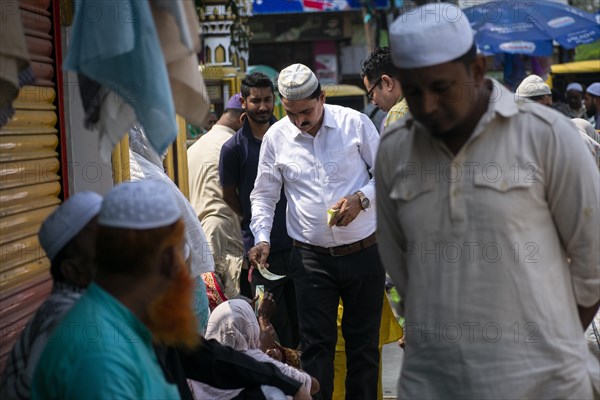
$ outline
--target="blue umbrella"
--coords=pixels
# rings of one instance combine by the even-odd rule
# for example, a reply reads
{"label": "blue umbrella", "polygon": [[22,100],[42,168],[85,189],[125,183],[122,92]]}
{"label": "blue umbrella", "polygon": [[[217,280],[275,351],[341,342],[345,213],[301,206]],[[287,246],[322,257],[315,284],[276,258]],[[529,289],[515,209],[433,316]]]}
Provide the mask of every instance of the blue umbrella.
{"label": "blue umbrella", "polygon": [[597,16],[567,5],[547,0],[500,0],[469,7],[463,10],[467,16],[475,33],[475,40],[481,52],[488,55],[497,53],[526,54],[536,56],[544,56],[551,55],[553,50],[553,40],[566,49],[571,49],[579,45],[593,42],[600,39],[600,26]]}

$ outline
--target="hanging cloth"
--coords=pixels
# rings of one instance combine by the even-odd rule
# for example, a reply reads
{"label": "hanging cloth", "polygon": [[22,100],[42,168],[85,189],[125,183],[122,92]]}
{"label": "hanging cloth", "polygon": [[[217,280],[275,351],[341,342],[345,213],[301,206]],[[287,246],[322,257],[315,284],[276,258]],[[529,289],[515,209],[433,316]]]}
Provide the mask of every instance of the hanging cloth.
{"label": "hanging cloth", "polygon": [[162,50],[167,66],[176,112],[182,116],[193,125],[201,126],[208,112],[210,102],[205,84],[202,75],[199,70],[197,54],[200,50],[200,29],[198,17],[194,7],[194,2],[190,0],[151,0],[150,3]]}
{"label": "hanging cloth", "polygon": [[[72,42],[69,48],[65,62],[65,69],[76,71],[103,86],[102,108],[111,102],[111,91],[124,101],[112,105],[110,112],[101,109],[97,127],[100,133],[101,155],[104,160],[110,160],[110,150],[137,120],[145,127],[150,144],[161,155],[175,139],[177,134],[175,111],[164,58],[160,47],[158,37],[148,2],[133,0],[124,0],[116,2],[89,0],[82,0],[78,4],[71,34]],[[102,120],[105,115],[110,115],[112,119]],[[119,121],[119,126],[112,125],[111,121]],[[90,17],[90,10],[94,10],[94,18]]]}
{"label": "hanging cloth", "polygon": [[30,65],[30,57],[27,48],[21,18],[19,3],[17,0],[3,0],[0,9],[0,49],[0,128],[5,125],[14,114],[14,109],[12,103],[18,95],[20,88],[35,81]]}

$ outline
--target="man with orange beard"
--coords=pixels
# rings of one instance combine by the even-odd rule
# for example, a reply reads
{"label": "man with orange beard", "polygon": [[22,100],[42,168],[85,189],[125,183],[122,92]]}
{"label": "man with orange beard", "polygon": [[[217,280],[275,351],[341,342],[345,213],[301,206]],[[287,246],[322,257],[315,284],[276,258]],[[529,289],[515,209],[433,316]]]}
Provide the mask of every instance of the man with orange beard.
{"label": "man with orange beard", "polygon": [[57,327],[50,338],[38,364],[33,380],[32,399],[79,399],[84,398],[179,399],[179,394],[176,386],[167,382],[155,355],[152,342],[191,348],[198,344],[197,323],[193,307],[193,282],[183,256],[184,242],[184,225],[181,211],[172,193],[164,187],[164,183],[153,181],[139,181],[119,184],[105,197],[98,219],[97,248],[97,271],[95,279],[85,294]]}

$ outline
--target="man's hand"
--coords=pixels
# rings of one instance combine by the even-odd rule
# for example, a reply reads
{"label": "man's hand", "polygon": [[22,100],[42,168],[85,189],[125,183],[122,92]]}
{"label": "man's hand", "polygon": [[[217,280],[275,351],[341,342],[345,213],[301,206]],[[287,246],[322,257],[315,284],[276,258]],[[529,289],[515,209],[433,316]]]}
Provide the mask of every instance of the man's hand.
{"label": "man's hand", "polygon": [[248,257],[251,263],[255,267],[259,267],[257,266],[262,265],[266,268],[268,268],[267,259],[269,255],[270,251],[270,244],[263,241],[255,245],[248,253]]}
{"label": "man's hand", "polygon": [[335,216],[330,220],[329,226],[346,226],[350,224],[362,210],[359,196],[356,194],[351,194],[341,199],[333,206],[330,208],[339,210]]}

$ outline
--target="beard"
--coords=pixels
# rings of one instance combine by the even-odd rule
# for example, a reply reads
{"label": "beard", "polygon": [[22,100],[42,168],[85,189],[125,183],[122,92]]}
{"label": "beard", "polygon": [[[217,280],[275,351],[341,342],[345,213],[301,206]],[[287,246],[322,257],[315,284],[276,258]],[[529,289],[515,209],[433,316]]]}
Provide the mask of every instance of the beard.
{"label": "beard", "polygon": [[246,110],[246,114],[248,118],[255,122],[255,123],[264,124],[269,122],[273,114],[272,110],[269,112],[259,114],[255,111]]}
{"label": "beard", "polygon": [[182,346],[191,350],[199,344],[200,338],[198,331],[198,321],[194,309],[195,283],[184,260],[180,258],[177,262],[179,266],[177,274],[167,288],[150,306],[148,313],[148,320],[146,324],[153,335],[155,342],[170,346]]}

